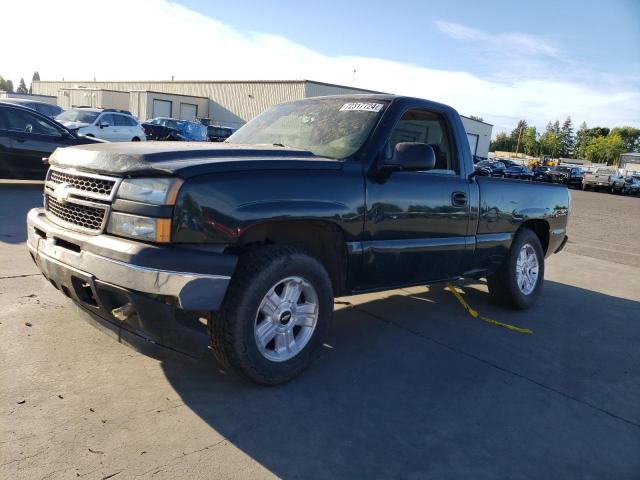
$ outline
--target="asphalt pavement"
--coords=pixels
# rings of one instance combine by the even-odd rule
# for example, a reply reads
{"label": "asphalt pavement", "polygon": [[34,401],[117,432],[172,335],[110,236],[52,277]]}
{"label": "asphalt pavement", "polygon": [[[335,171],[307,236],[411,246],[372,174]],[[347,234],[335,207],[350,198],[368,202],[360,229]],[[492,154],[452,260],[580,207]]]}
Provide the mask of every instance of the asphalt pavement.
{"label": "asphalt pavement", "polygon": [[22,479],[229,478],[313,478],[640,479],[640,198],[573,190],[573,215],[569,226],[570,242],[565,251],[548,259],[544,289],[537,305],[525,312],[506,311],[489,303],[484,281],[460,282],[465,301],[485,316],[534,331],[530,336],[473,319],[443,286],[413,288],[337,299],[333,329],[320,357],[303,375],[284,386],[266,388],[247,383],[227,374],[211,357],[197,363],[174,356],[151,358],[126,347],[84,321],[74,306],[37,273],[25,247],[25,216],[28,209],[41,203],[41,186],[0,184],[0,478]]}

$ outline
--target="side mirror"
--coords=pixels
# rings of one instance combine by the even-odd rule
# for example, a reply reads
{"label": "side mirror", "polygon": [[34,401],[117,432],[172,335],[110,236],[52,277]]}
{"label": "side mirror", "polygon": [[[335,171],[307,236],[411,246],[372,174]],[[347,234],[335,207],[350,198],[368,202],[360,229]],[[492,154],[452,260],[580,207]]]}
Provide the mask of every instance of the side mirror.
{"label": "side mirror", "polygon": [[387,168],[394,169],[414,171],[425,171],[434,169],[436,161],[434,148],[427,144],[415,142],[401,142],[396,145],[391,158],[384,158],[383,166]]}
{"label": "side mirror", "polygon": [[110,126],[109,123],[105,122],[100,122],[100,124],[99,125],[101,129],[105,128]]}

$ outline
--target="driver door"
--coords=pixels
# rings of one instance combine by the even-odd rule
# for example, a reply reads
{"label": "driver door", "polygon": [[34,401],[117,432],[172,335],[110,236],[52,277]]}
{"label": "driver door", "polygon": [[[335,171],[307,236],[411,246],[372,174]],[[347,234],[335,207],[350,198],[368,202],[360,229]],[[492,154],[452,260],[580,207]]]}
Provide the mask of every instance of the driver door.
{"label": "driver door", "polygon": [[363,289],[372,289],[423,283],[446,279],[459,275],[466,246],[469,241],[467,234],[470,213],[469,198],[469,182],[462,174],[445,118],[437,113],[422,109],[410,109],[404,113],[391,134],[384,155],[390,155],[398,142],[419,142],[431,145],[437,155],[435,169],[427,171],[394,171],[382,179],[367,179],[365,231],[369,238],[363,242],[364,266]]}

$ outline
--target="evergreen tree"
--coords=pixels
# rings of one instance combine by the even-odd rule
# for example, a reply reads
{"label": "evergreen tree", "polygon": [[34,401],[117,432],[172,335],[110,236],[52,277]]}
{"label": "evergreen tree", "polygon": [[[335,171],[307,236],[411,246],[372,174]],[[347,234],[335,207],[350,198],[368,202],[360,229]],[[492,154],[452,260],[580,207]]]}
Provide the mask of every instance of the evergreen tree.
{"label": "evergreen tree", "polygon": [[560,133],[560,149],[559,156],[565,158],[570,158],[572,157],[575,145],[575,141],[572,123],[571,118],[567,117],[562,126]]}
{"label": "evergreen tree", "polygon": [[24,94],[28,93],[28,91],[23,77],[22,79],[21,77],[19,85],[16,91],[18,92],[16,93]]}

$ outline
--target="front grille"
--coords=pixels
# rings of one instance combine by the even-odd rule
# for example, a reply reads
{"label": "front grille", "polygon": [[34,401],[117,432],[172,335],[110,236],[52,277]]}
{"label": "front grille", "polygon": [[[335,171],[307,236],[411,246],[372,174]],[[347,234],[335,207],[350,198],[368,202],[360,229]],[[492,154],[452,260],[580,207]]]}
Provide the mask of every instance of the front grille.
{"label": "front grille", "polygon": [[94,176],[88,176],[80,174],[63,172],[63,171],[50,169],[49,181],[53,184],[67,183],[75,189],[80,191],[92,193],[110,197],[117,180],[113,180]]}
{"label": "front grille", "polygon": [[107,205],[103,208],[72,203],[64,203],[57,201],[54,197],[49,194],[45,194],[45,210],[56,219],[73,228],[78,228],[98,233],[102,230],[107,210]]}
{"label": "front grille", "polygon": [[122,179],[91,173],[56,167],[51,167],[48,172],[45,184],[44,208],[51,221],[67,228],[94,234],[101,233],[106,223],[109,213],[111,204]]}

